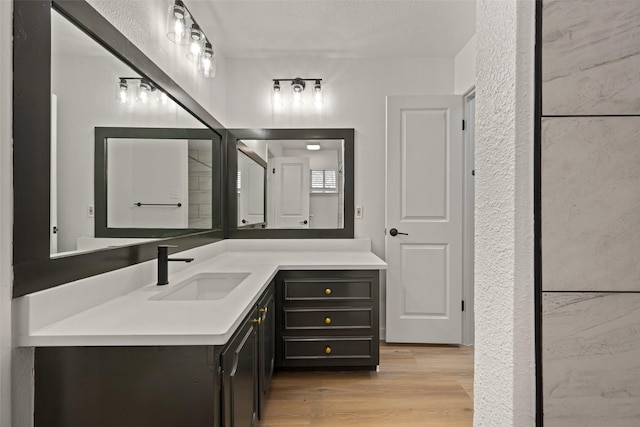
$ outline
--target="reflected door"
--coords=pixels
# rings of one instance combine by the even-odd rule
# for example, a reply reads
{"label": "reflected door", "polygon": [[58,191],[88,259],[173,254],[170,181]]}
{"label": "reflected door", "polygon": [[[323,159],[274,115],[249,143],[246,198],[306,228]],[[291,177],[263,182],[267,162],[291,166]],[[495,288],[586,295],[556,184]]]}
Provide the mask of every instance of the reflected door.
{"label": "reflected door", "polygon": [[390,342],[439,343],[457,344],[461,342],[462,326],[462,228],[463,173],[462,100],[460,96],[400,96],[387,98],[387,220],[386,253],[388,266],[387,275],[387,320],[386,339]]}
{"label": "reflected door", "polygon": [[277,157],[274,161],[274,166],[272,170],[272,176],[274,180],[274,223],[276,228],[309,228],[309,212],[310,170],[308,157]]}

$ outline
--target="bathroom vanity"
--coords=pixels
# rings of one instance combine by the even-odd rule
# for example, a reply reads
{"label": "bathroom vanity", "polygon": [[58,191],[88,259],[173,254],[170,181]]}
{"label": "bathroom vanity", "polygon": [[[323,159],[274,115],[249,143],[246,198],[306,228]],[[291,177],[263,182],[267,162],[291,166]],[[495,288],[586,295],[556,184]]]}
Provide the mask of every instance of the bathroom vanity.
{"label": "bathroom vanity", "polygon": [[[167,286],[157,286],[153,280],[155,262],[140,264],[127,272],[121,270],[15,299],[20,345],[35,347],[35,426],[177,426],[255,426],[265,402],[273,369],[376,369],[379,362],[378,276],[385,263],[370,252],[368,240],[339,240],[227,240],[181,253],[196,259],[193,266],[175,264]],[[59,305],[60,298],[74,294],[78,300],[86,299],[92,285],[86,282],[139,280],[140,276],[150,278],[144,285],[116,296],[106,294],[101,304],[64,308]],[[235,284],[222,286],[220,294],[185,294],[195,279],[226,276],[239,278]]]}

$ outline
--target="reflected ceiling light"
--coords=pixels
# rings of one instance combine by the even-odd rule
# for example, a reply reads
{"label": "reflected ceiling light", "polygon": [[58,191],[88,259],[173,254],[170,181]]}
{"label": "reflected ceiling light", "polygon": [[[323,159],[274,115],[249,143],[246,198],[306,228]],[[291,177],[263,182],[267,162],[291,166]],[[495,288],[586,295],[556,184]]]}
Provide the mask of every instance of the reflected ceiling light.
{"label": "reflected ceiling light", "polygon": [[320,148],[321,148],[319,144],[307,144],[306,147],[307,150],[314,151],[320,150]]}
{"label": "reflected ceiling light", "polygon": [[169,8],[167,16],[167,37],[173,42],[179,45],[188,45],[186,55],[187,59],[195,63],[198,71],[205,77],[210,78],[215,77],[215,61],[211,39],[206,36],[206,35],[186,6],[182,0],[176,0]]}
{"label": "reflected ceiling light", "polygon": [[304,93],[306,86],[306,82],[310,81],[314,82],[313,89],[313,103],[318,106],[321,106],[323,102],[323,95],[321,83],[322,79],[312,78],[314,79],[296,77],[292,79],[273,79],[273,104],[276,108],[282,105],[284,93],[281,90],[280,81],[287,81],[291,82],[291,89],[292,93],[291,98],[291,103],[296,106],[301,106],[304,102]]}

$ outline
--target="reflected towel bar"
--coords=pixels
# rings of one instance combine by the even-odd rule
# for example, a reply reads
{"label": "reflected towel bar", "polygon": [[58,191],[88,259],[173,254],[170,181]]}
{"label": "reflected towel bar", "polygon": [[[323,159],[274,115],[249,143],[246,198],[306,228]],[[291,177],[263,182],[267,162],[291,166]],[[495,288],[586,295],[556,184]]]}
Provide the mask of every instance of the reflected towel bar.
{"label": "reflected towel bar", "polygon": [[138,203],[134,203],[134,206],[140,207],[143,206],[171,206],[180,207],[183,205],[180,203],[167,204],[165,203],[146,203],[136,202]]}

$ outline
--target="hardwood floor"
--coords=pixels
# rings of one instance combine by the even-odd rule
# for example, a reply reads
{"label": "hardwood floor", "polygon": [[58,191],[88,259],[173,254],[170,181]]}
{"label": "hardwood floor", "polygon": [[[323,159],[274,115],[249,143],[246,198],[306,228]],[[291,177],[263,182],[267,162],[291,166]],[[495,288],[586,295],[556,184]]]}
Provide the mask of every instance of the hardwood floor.
{"label": "hardwood floor", "polygon": [[402,427],[471,426],[473,417],[473,347],[413,345],[394,345],[381,343],[380,372],[276,372],[273,378],[269,395],[260,427],[308,426],[336,427],[349,426],[383,427],[387,426]]}

